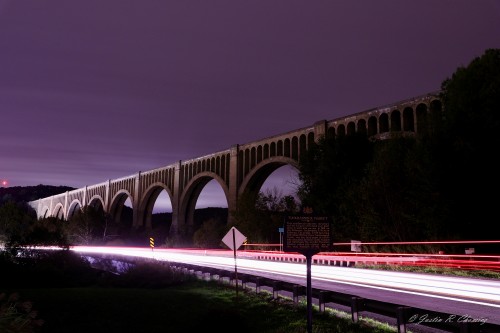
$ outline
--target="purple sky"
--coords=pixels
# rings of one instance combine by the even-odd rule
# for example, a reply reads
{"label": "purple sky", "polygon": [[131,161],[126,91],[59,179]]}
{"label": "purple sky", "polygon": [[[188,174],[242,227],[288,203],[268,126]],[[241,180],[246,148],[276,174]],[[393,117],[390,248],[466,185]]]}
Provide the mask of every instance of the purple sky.
{"label": "purple sky", "polygon": [[10,187],[43,184],[82,187],[160,167],[273,135],[308,126],[319,120],[329,120],[438,90],[443,80],[489,48],[500,48],[500,0],[318,0],[310,1],[280,0],[140,0],[91,0],[79,1],[57,0],[0,0],[0,179],[7,179]]}

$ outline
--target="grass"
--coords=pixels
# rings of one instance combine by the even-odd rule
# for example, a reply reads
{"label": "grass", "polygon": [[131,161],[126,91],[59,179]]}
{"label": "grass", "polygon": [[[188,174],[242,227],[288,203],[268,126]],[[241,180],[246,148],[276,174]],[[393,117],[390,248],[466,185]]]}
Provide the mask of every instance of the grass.
{"label": "grass", "polygon": [[[0,294],[4,293],[3,301],[0,295],[0,332],[33,333],[83,333],[190,332],[214,332],[305,333],[307,329],[307,314],[305,300],[295,305],[291,300],[282,296],[275,300],[269,292],[255,293],[254,289],[239,289],[238,296],[233,286],[215,281],[205,281],[170,268],[167,264],[160,266],[156,263],[147,263],[131,267],[121,275],[115,275],[91,269],[89,264],[73,253],[62,251],[26,261],[14,260],[0,256],[0,288]],[[385,333],[398,331],[393,327],[364,317],[357,323],[353,323],[349,314],[331,309],[321,312],[313,305],[313,333]],[[429,271],[416,266],[397,270],[450,274],[451,270],[434,269]],[[6,295],[19,294],[16,302],[8,302]],[[371,266],[366,268],[393,269],[397,267],[381,266]],[[479,276],[478,272],[465,271]],[[16,330],[12,329],[13,324],[18,325]]]}
{"label": "grass", "polygon": [[361,264],[357,264],[356,268],[374,269],[407,272],[424,273],[446,275],[451,276],[472,277],[479,278],[496,279],[500,279],[500,272],[495,271],[483,270],[470,270],[453,268],[433,266],[426,266],[396,265],[377,265]]}
{"label": "grass", "polygon": [[[305,301],[295,305],[291,299],[280,297],[276,300],[267,292],[256,293],[249,289],[240,289],[237,295],[234,286],[216,281],[205,281],[156,263],[147,263],[131,267],[120,276],[93,270],[78,256],[68,252],[37,256],[36,260],[22,260],[0,257],[0,285],[4,298],[0,297],[0,332],[33,333],[80,333],[195,332],[216,332],[303,333],[307,331],[307,314]],[[320,312],[314,307],[312,324],[314,333],[363,333],[374,332],[378,333],[395,332],[393,328],[365,320],[354,323],[342,313],[332,311]],[[8,295],[19,295],[15,302],[9,301]],[[3,316],[5,307],[10,309],[9,316]]]}
{"label": "grass", "polygon": [[[271,295],[264,293],[239,292],[237,297],[233,288],[215,282],[189,281],[179,286],[156,289],[132,288],[59,288],[18,290],[20,294],[30,299],[39,312],[39,317],[44,319],[40,332],[60,333],[117,332],[123,333],[150,332],[223,332],[300,333],[306,332],[307,322],[305,304],[296,306],[286,299],[273,300]],[[320,313],[316,311],[313,315],[313,333],[340,332],[394,332],[394,329],[367,322],[355,324],[348,319],[339,317],[333,313]]]}

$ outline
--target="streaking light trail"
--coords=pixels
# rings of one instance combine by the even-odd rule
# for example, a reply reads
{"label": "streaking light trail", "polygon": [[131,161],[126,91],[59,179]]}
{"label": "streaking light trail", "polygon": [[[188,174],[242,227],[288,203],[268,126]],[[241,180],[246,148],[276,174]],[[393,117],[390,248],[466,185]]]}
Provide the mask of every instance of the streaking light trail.
{"label": "streaking light trail", "polygon": [[[437,275],[387,271],[322,265],[312,265],[312,271],[313,279],[325,282],[332,282],[363,286],[373,288],[381,288],[402,293],[416,293],[430,297],[439,297],[461,302],[479,304],[491,307],[500,308],[500,281],[494,280]],[[154,252],[147,248],[109,247],[98,247],[76,246],[72,250],[81,253],[113,254],[149,258],[158,260],[192,264],[203,266],[220,268],[230,270],[234,267],[232,251],[220,250],[191,250],[155,249]],[[271,273],[294,277],[306,277],[306,269],[305,265],[294,263],[248,259],[251,255],[243,251],[238,253],[238,269],[259,273]]]}

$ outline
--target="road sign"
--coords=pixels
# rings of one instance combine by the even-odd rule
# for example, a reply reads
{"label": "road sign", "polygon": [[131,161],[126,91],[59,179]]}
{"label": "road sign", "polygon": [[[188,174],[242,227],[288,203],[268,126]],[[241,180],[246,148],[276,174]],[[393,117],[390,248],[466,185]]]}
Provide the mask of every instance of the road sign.
{"label": "road sign", "polygon": [[333,246],[332,231],[331,225],[328,217],[324,216],[304,215],[299,215],[297,216],[288,216],[285,221],[284,232],[284,251],[291,252],[298,252],[304,254],[313,254],[324,251],[331,251]]}
{"label": "road sign", "polygon": [[[239,248],[246,240],[246,236],[245,236],[238,230],[234,227],[232,227],[229,231],[223,238],[222,240],[224,244],[228,246],[230,249],[235,250]],[[234,231],[234,240],[233,237],[233,229]]]}
{"label": "road sign", "polygon": [[245,241],[246,243],[246,236],[245,236],[238,230],[234,227],[232,227],[229,231],[223,238],[222,240],[227,246],[233,250],[234,255],[235,275],[236,295],[238,298],[238,277],[237,272],[236,255],[236,251]]}
{"label": "road sign", "polygon": [[150,243],[150,247],[153,248],[154,248],[154,238],[152,237],[149,238]]}

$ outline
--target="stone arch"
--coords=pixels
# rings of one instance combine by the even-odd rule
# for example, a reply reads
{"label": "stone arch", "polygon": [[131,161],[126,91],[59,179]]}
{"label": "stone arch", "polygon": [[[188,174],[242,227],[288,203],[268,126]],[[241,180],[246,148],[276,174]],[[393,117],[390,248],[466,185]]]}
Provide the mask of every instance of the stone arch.
{"label": "stone arch", "polygon": [[352,121],[347,124],[347,135],[350,136],[354,135],[356,131],[356,127],[354,121],[353,123]]}
{"label": "stone arch", "polygon": [[430,111],[433,113],[438,112],[436,113],[441,113],[442,109],[442,102],[440,100],[436,99],[435,99],[430,102]]}
{"label": "stone arch", "polygon": [[190,180],[184,189],[182,194],[180,195],[179,202],[178,221],[184,221],[184,225],[178,225],[177,228],[183,235],[191,235],[194,231],[194,214],[197,201],[205,185],[212,180],[215,180],[221,187],[224,193],[226,200],[229,205],[229,190],[224,180],[216,174],[212,172],[205,172],[197,175]]}
{"label": "stone arch", "polygon": [[60,203],[59,203],[54,207],[53,211],[52,216],[62,220],[65,219],[65,213],[63,205]]}
{"label": "stone arch", "polygon": [[346,134],[346,129],[345,125],[341,124],[337,127],[337,135],[340,136],[345,136]]}
{"label": "stone arch", "polygon": [[158,197],[164,189],[166,191],[173,209],[174,209],[173,200],[173,195],[170,188],[168,188],[164,183],[158,182],[150,185],[145,191],[142,196],[140,200],[138,209],[140,216],[138,217],[140,222],[139,223],[140,225],[144,225],[147,229],[151,229],[152,225],[151,221],[153,213],[153,209]]}
{"label": "stone arch", "polygon": [[269,176],[276,170],[281,167],[285,165],[290,165],[298,170],[298,163],[297,161],[287,157],[278,157],[276,158],[268,159],[255,167],[250,173],[246,175],[239,189],[238,193],[238,197],[241,197],[244,193],[248,193],[252,197],[256,199],[259,192],[262,186]]}
{"label": "stone arch", "polygon": [[40,217],[41,216],[42,218],[46,218],[52,215],[50,215],[50,210],[48,206],[44,206],[41,211]]}
{"label": "stone arch", "polygon": [[382,113],[379,117],[379,133],[385,133],[389,131],[389,117],[386,113]]}
{"label": "stone arch", "polygon": [[77,212],[82,210],[83,206],[80,201],[75,199],[70,203],[67,215],[67,220],[70,220]]}
{"label": "stone arch", "polygon": [[427,129],[428,125],[428,114],[427,105],[423,104],[419,104],[416,109],[416,113],[417,131],[419,132],[423,132]]}
{"label": "stone arch", "polygon": [[390,131],[393,132],[399,132],[402,130],[401,123],[401,113],[397,108],[390,113]]}
{"label": "stone arch", "polygon": [[357,133],[364,134],[366,135],[367,133],[367,127],[366,120],[364,119],[359,119],[357,123]]}
{"label": "stone arch", "polygon": [[368,129],[367,131],[368,137],[373,136],[378,134],[377,127],[378,129],[377,122],[377,118],[374,116],[370,116],[368,120]]}
{"label": "stone arch", "polygon": [[335,127],[331,126],[332,127],[328,127],[327,132],[327,136],[332,137],[330,138],[334,138],[336,134],[335,129]]}
{"label": "stone arch", "polygon": [[403,111],[403,131],[410,132],[414,132],[415,130],[414,117],[414,113],[412,108],[410,107],[405,107]]}
{"label": "stone arch", "polygon": [[128,191],[124,190],[119,190],[114,196],[111,200],[110,205],[109,211],[108,212],[113,221],[118,222],[120,222],[120,220],[122,216],[123,208],[126,201],[129,198],[132,203],[132,207],[134,207],[133,198],[133,197]]}
{"label": "stone arch", "polygon": [[99,195],[95,195],[88,200],[88,205],[96,209],[97,210],[104,210],[105,203],[104,202],[103,198]]}

